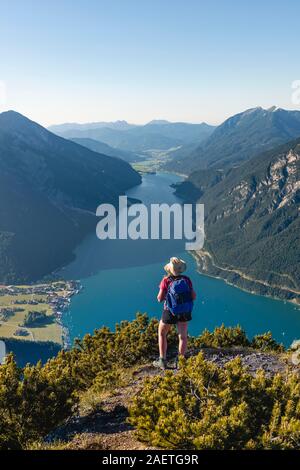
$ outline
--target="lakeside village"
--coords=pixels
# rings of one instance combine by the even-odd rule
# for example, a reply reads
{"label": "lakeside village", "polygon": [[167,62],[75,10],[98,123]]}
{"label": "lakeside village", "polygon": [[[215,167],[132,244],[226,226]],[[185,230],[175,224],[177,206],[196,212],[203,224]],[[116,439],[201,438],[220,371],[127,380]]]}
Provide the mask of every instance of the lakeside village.
{"label": "lakeside village", "polygon": [[62,320],[63,314],[67,312],[72,296],[78,294],[82,287],[79,281],[67,281],[59,280],[39,284],[19,286],[11,285],[0,285],[0,339],[5,342],[5,339],[19,339],[31,341],[49,341],[59,344],[62,348],[67,349],[70,347],[70,342],[69,331],[64,325]]}

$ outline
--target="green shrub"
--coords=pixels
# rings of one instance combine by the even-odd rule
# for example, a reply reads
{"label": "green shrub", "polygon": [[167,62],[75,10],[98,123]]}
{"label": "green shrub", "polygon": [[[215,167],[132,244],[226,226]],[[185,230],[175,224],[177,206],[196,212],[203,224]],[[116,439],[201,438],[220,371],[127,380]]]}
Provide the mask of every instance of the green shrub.
{"label": "green shrub", "polygon": [[[138,314],[135,320],[131,322],[123,321],[120,325],[116,325],[114,340],[114,347],[115,361],[123,366],[127,367],[139,363],[144,362],[158,355],[157,339],[158,331],[158,320],[152,318],[150,321],[146,314]],[[173,350],[177,347],[178,340],[175,328],[174,328],[169,332],[168,339],[168,348],[169,352]]]}
{"label": "green shrub", "polygon": [[0,449],[15,449],[22,448],[25,444],[45,435],[56,426],[63,422],[72,412],[77,400],[74,394],[74,384],[71,378],[66,374],[48,370],[42,367],[40,363],[35,366],[26,366],[23,370],[18,368],[11,354],[6,358],[6,363],[0,367]]}
{"label": "green shrub", "polygon": [[[136,425],[142,438],[162,446],[174,448],[237,448],[261,446],[272,448],[290,448],[297,439],[299,407],[298,403],[299,387],[294,380],[294,393],[291,379],[277,379],[273,381],[259,374],[255,379],[245,371],[238,360],[231,362],[222,370],[212,363],[207,363],[200,355],[182,363],[182,367],[177,374],[167,373],[165,377],[148,381],[142,393],[137,399],[131,410],[131,422]],[[146,314],[138,314],[135,320],[121,322],[114,331],[104,327],[76,342],[70,351],[61,351],[44,365],[28,366],[22,369],[17,366],[12,356],[8,356],[6,363],[0,367],[0,449],[11,449],[26,448],[34,441],[38,441],[72,414],[83,392],[98,394],[122,385],[130,367],[151,361],[158,353],[157,338],[158,320],[148,318]],[[226,347],[251,345],[241,327],[227,328],[223,325],[211,332],[205,331],[198,338],[190,338],[190,346],[195,347]],[[266,350],[279,350],[271,336],[267,334],[255,337],[252,346]],[[174,327],[168,335],[169,352],[177,350],[178,337]]]}
{"label": "green shrub", "polygon": [[[81,340],[77,340],[73,349],[69,351],[60,351],[56,357],[48,361],[45,365],[27,366],[23,369],[18,368],[12,356],[8,357],[6,363],[0,369],[0,448],[21,448],[33,440],[41,438],[66,418],[72,414],[74,405],[78,402],[79,393],[90,388],[98,392],[117,386],[121,368],[126,368],[150,360],[157,352],[157,335],[158,321],[154,319],[149,320],[147,315],[138,314],[135,320],[131,322],[123,322],[116,326],[115,332],[105,327],[95,331],[94,335],[87,335]],[[169,343],[171,348],[178,342],[174,331],[170,332]]]}
{"label": "green shrub", "polygon": [[[88,334],[81,340],[76,340],[75,346],[72,350],[67,352],[63,351],[59,353],[57,357],[49,361],[48,367],[66,367],[77,382],[78,389],[84,390],[92,385],[96,377],[104,372],[111,373],[113,368],[126,368],[152,360],[158,353],[157,338],[158,322],[155,318],[150,320],[146,314],[137,314],[136,319],[130,322],[124,321],[116,325],[115,331],[111,331],[109,328],[105,327],[95,331],[93,335]],[[170,351],[177,346],[178,339],[174,328],[168,336],[168,343]]]}
{"label": "green shrub", "polygon": [[[78,390],[85,390],[92,386],[97,377],[101,374],[101,381],[106,380],[103,375],[115,375],[113,369],[126,368],[149,361],[155,357],[158,351],[157,340],[158,321],[155,318],[150,320],[146,314],[137,314],[136,319],[130,322],[126,321],[116,325],[115,331],[111,331],[109,328],[105,327],[95,331],[93,335],[88,334],[81,340],[76,340],[74,348],[70,351],[62,351],[54,358],[49,361],[46,367],[55,369],[59,368],[66,369],[76,382],[76,386]],[[178,339],[175,330],[171,330],[168,338],[168,342],[170,350],[174,349],[177,345]]]}
{"label": "green shrub", "polygon": [[281,449],[300,448],[300,391],[299,378],[293,374],[282,377],[278,375],[270,379],[261,371],[254,377],[243,367],[239,358],[232,360],[222,369],[204,360],[203,354],[197,356],[181,362],[181,367],[177,375],[167,372],[164,377],[156,377],[147,381],[142,391],[134,400],[130,410],[129,422],[136,427],[139,438],[154,445],[171,449],[229,449],[276,448]]}
{"label": "green shrub", "polygon": [[243,347],[251,345],[246,336],[245,332],[239,325],[235,327],[225,327],[223,323],[220,327],[216,327],[213,332],[209,332],[206,328],[201,335],[196,338],[192,339],[192,344],[196,347],[213,347],[217,348],[222,347],[243,346]]}
{"label": "green shrub", "polygon": [[283,345],[276,342],[272,337],[271,331],[267,333],[263,334],[254,336],[254,337],[251,342],[251,347],[252,347],[261,351],[271,351],[282,352],[284,351],[284,347]]}

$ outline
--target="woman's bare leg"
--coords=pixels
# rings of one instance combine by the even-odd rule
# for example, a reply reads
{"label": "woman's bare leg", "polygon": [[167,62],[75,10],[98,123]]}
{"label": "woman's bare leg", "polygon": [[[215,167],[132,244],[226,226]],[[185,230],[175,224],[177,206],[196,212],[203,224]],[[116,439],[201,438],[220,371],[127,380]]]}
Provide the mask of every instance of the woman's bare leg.
{"label": "woman's bare leg", "polygon": [[164,359],[166,359],[167,349],[167,335],[170,329],[171,325],[167,324],[164,324],[161,320],[159,324],[158,335],[159,349],[160,357]]}
{"label": "woman's bare leg", "polygon": [[177,325],[178,332],[179,338],[179,355],[181,355],[185,356],[185,355],[187,351],[187,338],[188,326],[188,322],[178,322]]}

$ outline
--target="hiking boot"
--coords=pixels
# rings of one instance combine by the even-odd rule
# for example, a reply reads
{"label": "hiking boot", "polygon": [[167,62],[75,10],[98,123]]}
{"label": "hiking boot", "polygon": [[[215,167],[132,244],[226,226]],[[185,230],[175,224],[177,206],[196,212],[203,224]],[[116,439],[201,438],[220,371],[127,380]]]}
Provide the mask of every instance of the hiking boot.
{"label": "hiking boot", "polygon": [[160,357],[158,360],[153,361],[152,365],[157,368],[159,368],[163,370],[165,370],[167,366],[167,361],[164,359]]}
{"label": "hiking boot", "polygon": [[[174,367],[177,371],[179,369],[179,365],[180,357],[183,357],[179,355],[178,355],[175,360]],[[185,355],[184,358],[186,359]]]}

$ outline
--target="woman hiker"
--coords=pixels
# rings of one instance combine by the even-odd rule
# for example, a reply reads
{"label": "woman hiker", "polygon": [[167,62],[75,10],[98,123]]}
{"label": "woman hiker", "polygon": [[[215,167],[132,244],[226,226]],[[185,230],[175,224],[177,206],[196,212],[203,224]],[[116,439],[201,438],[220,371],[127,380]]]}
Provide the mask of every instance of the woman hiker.
{"label": "woman hiker", "polygon": [[172,257],[169,263],[163,267],[167,274],[162,280],[159,286],[159,292],[157,298],[159,302],[164,302],[162,317],[159,324],[158,334],[159,352],[159,359],[153,362],[154,366],[165,370],[167,363],[166,359],[167,351],[167,335],[170,330],[172,325],[177,325],[179,340],[179,355],[185,356],[187,349],[187,337],[188,323],[192,318],[193,303],[196,297],[191,280],[188,276],[182,275],[186,268],[186,263],[182,260],[176,257]]}

